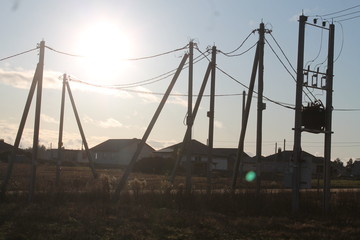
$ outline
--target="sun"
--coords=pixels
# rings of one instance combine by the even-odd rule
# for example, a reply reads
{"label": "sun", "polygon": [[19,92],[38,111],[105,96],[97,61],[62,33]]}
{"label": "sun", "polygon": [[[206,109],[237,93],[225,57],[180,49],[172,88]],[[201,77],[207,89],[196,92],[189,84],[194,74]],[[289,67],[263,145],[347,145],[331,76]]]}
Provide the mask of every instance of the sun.
{"label": "sun", "polygon": [[79,36],[77,49],[81,55],[85,56],[82,62],[83,67],[83,71],[86,71],[86,75],[91,77],[91,79],[96,79],[96,82],[107,84],[119,82],[119,79],[130,62],[125,59],[128,59],[131,51],[131,45],[127,34],[122,30],[120,26],[110,21],[97,21],[96,23],[90,24],[83,29]]}

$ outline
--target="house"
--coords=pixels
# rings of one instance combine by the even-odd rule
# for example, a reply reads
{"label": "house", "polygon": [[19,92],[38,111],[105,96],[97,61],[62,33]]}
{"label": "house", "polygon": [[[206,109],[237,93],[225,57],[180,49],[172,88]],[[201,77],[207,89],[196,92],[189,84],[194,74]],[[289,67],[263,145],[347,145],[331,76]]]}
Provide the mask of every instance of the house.
{"label": "house", "polygon": [[[275,179],[277,177],[282,177],[284,182],[284,187],[292,187],[292,180],[294,164],[293,157],[293,151],[279,151],[278,153],[271,155],[267,157],[263,158],[261,165],[261,174]],[[311,181],[312,177],[319,177],[323,172],[323,165],[324,159],[321,157],[317,157],[302,150],[300,163],[301,171],[301,177],[300,182],[301,188],[311,188]]]}
{"label": "house", "polygon": [[[213,148],[212,155],[212,171],[219,171],[232,172],[234,168],[234,164],[237,156],[237,148]],[[208,146],[196,140],[192,139],[191,142],[191,159],[193,166],[193,171],[200,173],[205,173],[207,168],[207,164],[209,155],[209,150]],[[183,142],[161,149],[155,152],[156,155],[165,158],[171,158],[176,159],[180,153],[183,145]],[[249,164],[251,164],[251,158],[244,152],[244,165],[246,162],[246,168],[249,168]],[[184,153],[179,164],[183,166],[186,161],[186,156]]]}
{"label": "house", "polygon": [[[61,161],[64,162],[71,163],[75,163],[88,162],[87,157],[86,159],[82,158],[86,156],[86,155],[84,150],[63,149],[62,149],[62,153]],[[59,152],[58,153],[58,149],[48,149],[41,155],[44,155],[40,157],[45,160],[56,161],[57,161]]]}
{"label": "house", "polygon": [[355,177],[360,177],[360,160],[358,159],[356,160],[355,160],[352,166],[351,171],[351,175]]}
{"label": "house", "polygon": [[[132,139],[110,139],[93,147],[90,150],[93,155],[93,159],[95,164],[101,165],[124,166],[129,164],[137,148],[137,147],[141,140],[134,138]],[[146,157],[152,157],[155,150],[149,145],[145,144],[138,158],[140,159]]]}
{"label": "house", "polygon": [[[9,159],[11,155],[13,148],[13,146],[7,143],[5,143],[4,139],[0,139],[0,161],[2,161],[7,162]],[[29,154],[24,151],[20,149],[18,149],[15,159],[16,162],[29,162],[31,158],[31,156],[29,156]]]}

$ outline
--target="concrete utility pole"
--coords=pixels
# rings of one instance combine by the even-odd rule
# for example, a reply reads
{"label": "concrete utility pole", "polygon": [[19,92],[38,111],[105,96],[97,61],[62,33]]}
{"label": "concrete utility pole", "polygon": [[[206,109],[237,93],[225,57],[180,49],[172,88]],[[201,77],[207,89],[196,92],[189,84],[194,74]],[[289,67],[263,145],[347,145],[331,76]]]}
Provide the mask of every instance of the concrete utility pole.
{"label": "concrete utility pole", "polygon": [[330,206],[330,172],[331,150],[331,146],[332,124],[332,115],[333,107],[332,103],[333,85],[333,76],[334,54],[335,28],[335,24],[330,24],[329,32],[328,49],[328,57],[326,79],[326,111],[325,132],[324,161],[324,209],[325,213],[328,213]]}
{"label": "concrete utility pole", "polygon": [[66,85],[70,99],[75,117],[76,119],[79,130],[87,156],[89,162],[89,166],[92,172],[94,178],[97,178],[97,174],[94,166],[94,162],[87,143],[86,139],[81,123],[75,103],[70,87],[69,83],[70,82],[66,81]]}
{"label": "concrete utility pole", "polygon": [[45,42],[41,40],[40,44],[39,63],[39,73],[37,83],[37,91],[36,102],[35,117],[34,128],[32,156],[32,160],[30,177],[29,200],[30,201],[32,201],[34,196],[36,180],[36,172],[38,156],[39,139],[40,119],[41,111],[42,89],[43,76],[44,58]]}
{"label": "concrete utility pole", "polygon": [[138,158],[145,144],[147,139],[151,133],[152,129],[156,122],[166,102],[171,92],[174,85],[175,85],[176,81],[180,74],[188,57],[188,54],[185,54],[176,72],[165,93],[158,107],[143,136],[143,137],[138,145],[136,150],[122,177],[119,182],[114,193],[118,196],[123,189],[132,170],[133,166]]}
{"label": "concrete utility pole", "polygon": [[299,200],[300,180],[300,176],[301,150],[301,137],[302,115],[301,117],[302,109],[302,94],[304,78],[303,74],[304,58],[304,49],[305,29],[305,25],[308,17],[301,15],[299,21],[299,30],[298,49],[297,70],[296,93],[295,119],[294,136],[293,162],[293,179],[292,186],[293,184],[292,195],[292,211],[296,213],[299,209]]}
{"label": "concrete utility pole", "polygon": [[31,86],[29,92],[24,109],[16,137],[9,161],[8,165],[7,166],[7,170],[3,181],[1,187],[0,197],[2,198],[4,197],[7,190],[7,186],[11,177],[12,173],[13,166],[15,161],[17,152],[19,148],[20,143],[23,132],[26,122],[29,111],[37,83],[40,75],[40,70],[44,69],[43,68],[43,62],[41,65],[40,58],[36,68]]}
{"label": "concrete utility pole", "polygon": [[187,140],[186,157],[186,192],[190,193],[191,192],[192,184],[191,173],[192,175],[192,159],[191,161],[192,153],[192,131],[193,121],[192,108],[193,86],[193,48],[194,46],[193,41],[190,41],[189,46],[189,66],[188,87],[188,106],[187,119],[186,123],[189,128],[190,128],[189,131]]}
{"label": "concrete utility pole", "polygon": [[63,154],[62,147],[63,149],[63,128],[64,114],[65,98],[66,84],[67,78],[66,74],[63,74],[63,83],[62,88],[61,103],[60,118],[59,131],[58,148],[58,152],[56,170],[56,185],[59,186],[60,182],[61,165]]}
{"label": "concrete utility pole", "polygon": [[209,118],[209,125],[208,146],[208,153],[207,174],[207,193],[211,193],[211,181],[212,175],[211,177],[212,165],[213,144],[214,128],[214,119],[215,97],[215,84],[216,62],[216,55],[217,51],[216,46],[212,46],[212,56],[211,63],[212,67],[211,74],[210,97],[210,109],[207,115]]}
{"label": "concrete utility pole", "polygon": [[[212,69],[212,64],[213,63],[209,62],[203,81],[199,91],[198,95],[193,111],[193,121],[195,122],[196,117],[205,89],[209,77]],[[176,172],[180,162],[186,151],[187,145],[187,141],[189,132],[191,132],[191,127],[187,125],[187,129],[184,136],[182,143],[183,143],[180,150],[179,154],[177,154],[175,164],[170,177],[169,180],[172,183],[174,183]]]}
{"label": "concrete utility pole", "polygon": [[[250,80],[249,90],[246,103],[245,109],[243,113],[241,130],[239,142],[238,147],[236,162],[235,162],[233,175],[232,184],[232,189],[234,192],[236,188],[236,184],[239,172],[239,167],[241,167],[240,170],[240,174],[242,174],[243,169],[243,161],[244,143],[246,131],[248,120],[251,103],[254,88],[256,76],[257,69],[259,61],[259,44],[257,44],[255,55],[254,59],[252,72]],[[241,180],[241,175],[240,178]]]}
{"label": "concrete utility pole", "polygon": [[264,64],[264,60],[265,28],[264,23],[260,23],[259,34],[259,57],[258,80],[258,94],[257,117],[257,130],[256,153],[256,177],[257,181],[256,182],[257,188],[256,188],[258,193],[260,192],[261,184],[261,172],[262,150],[262,122],[263,110],[265,109],[263,101],[263,88],[264,82],[263,84]]}

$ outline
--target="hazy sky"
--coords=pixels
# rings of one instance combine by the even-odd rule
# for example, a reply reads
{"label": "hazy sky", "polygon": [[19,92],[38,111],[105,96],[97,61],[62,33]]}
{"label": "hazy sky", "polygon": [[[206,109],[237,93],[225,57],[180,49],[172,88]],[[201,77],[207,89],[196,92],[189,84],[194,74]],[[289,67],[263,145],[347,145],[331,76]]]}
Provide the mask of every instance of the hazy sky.
{"label": "hazy sky", "polygon": [[[123,59],[150,56],[184,47],[193,39],[202,53],[214,45],[222,52],[229,52],[237,48],[252,31],[258,28],[263,21],[267,29],[272,31],[272,35],[266,34],[264,73],[264,95],[276,101],[292,105],[295,101],[295,82],[279,61],[269,46],[278,54],[291,73],[295,75],[273,38],[277,41],[293,66],[296,67],[298,32],[298,17],[303,11],[311,23],[315,16],[321,16],[330,22],[334,16],[336,31],[334,78],[334,97],[332,158],[340,158],[345,161],[360,157],[360,104],[358,94],[360,87],[358,73],[360,50],[358,46],[360,37],[360,18],[343,21],[339,21],[360,15],[360,6],[334,15],[329,14],[359,5],[357,0],[339,1],[335,0],[321,1],[312,0],[294,1],[284,0],[262,1],[254,0],[234,1],[188,0],[176,1],[162,0],[140,1],[42,0],[25,1],[19,0],[6,0],[0,2],[0,59],[35,48],[42,39],[48,47],[59,51],[87,57],[72,57],[46,49],[40,140],[47,147],[57,148],[61,94],[61,75],[66,73],[75,79],[99,85],[121,85],[148,80],[177,68],[186,49],[146,60],[128,61]],[[89,145],[94,146],[110,138],[141,138],[159,103],[161,95],[140,93],[164,93],[172,77],[168,77],[155,83],[128,89],[139,92],[98,88],[70,82],[77,107]],[[0,138],[13,145],[38,58],[38,50],[0,62]],[[245,88],[222,72],[216,71],[216,94],[221,95],[216,98],[214,147],[237,147],[240,131],[242,100],[241,94]],[[148,140],[149,144],[157,149],[181,141],[187,128],[184,124],[187,108],[187,97],[171,96],[166,104]],[[276,142],[280,148],[286,138],[286,150],[293,148],[294,111],[266,101],[267,108],[263,113],[263,155],[274,154]],[[305,61],[313,69],[319,67],[321,71],[326,71],[327,44],[328,32],[319,28],[306,26]],[[229,57],[219,52],[217,56],[217,66],[241,83],[248,86],[255,48],[238,57]],[[65,113],[64,138],[64,148],[81,149],[81,141],[68,96]],[[208,136],[208,119],[205,115],[209,108],[209,97],[204,97],[193,130],[193,138],[205,143]],[[323,156],[324,134],[302,133],[302,149],[318,156]],[[245,152],[255,153],[256,131],[256,98],[254,98],[246,137]],[[28,147],[32,145],[35,103],[34,98],[20,147]],[[194,95],[199,90],[208,62],[206,57],[194,65]],[[184,68],[172,92],[179,94],[187,94],[188,69]],[[235,54],[244,52],[256,43],[259,35],[255,31]],[[325,91],[311,90],[313,95],[325,102]],[[195,58],[201,53],[195,50]],[[304,104],[310,101],[304,96]]]}

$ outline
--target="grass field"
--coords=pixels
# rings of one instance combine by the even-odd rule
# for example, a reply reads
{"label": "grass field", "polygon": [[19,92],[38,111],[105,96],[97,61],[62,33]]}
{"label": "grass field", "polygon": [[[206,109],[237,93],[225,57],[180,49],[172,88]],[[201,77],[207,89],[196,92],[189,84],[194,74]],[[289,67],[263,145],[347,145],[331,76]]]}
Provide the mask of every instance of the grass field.
{"label": "grass field", "polygon": [[[0,204],[0,239],[139,239],[360,239],[360,209],[359,205],[360,195],[359,191],[338,192],[333,194],[331,200],[331,212],[325,216],[322,212],[321,202],[322,194],[316,191],[301,193],[301,211],[296,214],[291,214],[291,192],[269,192],[257,194],[251,191],[233,194],[224,187],[224,191],[207,194],[201,191],[185,194],[179,187],[184,179],[179,177],[175,186],[167,185],[164,176],[137,174],[132,174],[130,178],[146,179],[146,186],[129,185],[118,200],[114,200],[112,190],[122,172],[118,169],[105,169],[99,170],[102,176],[98,180],[94,180],[89,169],[82,167],[63,167],[61,187],[56,188],[54,182],[54,166],[38,166],[37,191],[34,199],[30,204],[27,199],[28,178],[29,174],[28,165],[15,165],[13,177],[10,183],[9,192]],[[206,179],[194,177],[195,189],[203,189]],[[218,179],[218,187],[227,184],[227,179]],[[2,174],[6,165],[2,164],[0,168]],[[357,185],[356,181],[351,183]]]}

